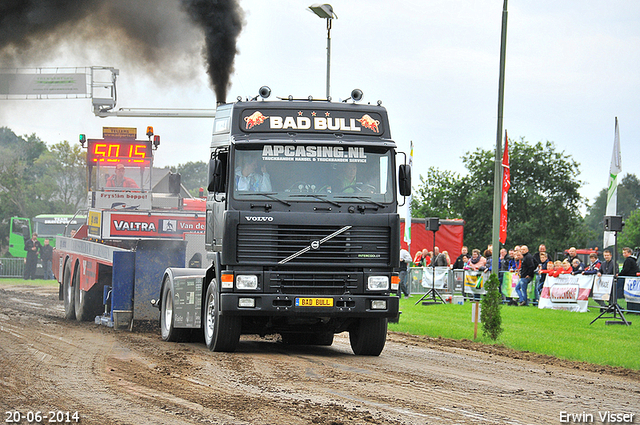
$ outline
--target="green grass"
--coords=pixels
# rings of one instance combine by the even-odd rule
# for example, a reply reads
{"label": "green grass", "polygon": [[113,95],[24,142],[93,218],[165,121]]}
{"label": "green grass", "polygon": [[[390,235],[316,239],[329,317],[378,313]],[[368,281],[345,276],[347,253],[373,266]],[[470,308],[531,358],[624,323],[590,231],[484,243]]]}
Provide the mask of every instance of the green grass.
{"label": "green grass", "polygon": [[30,280],[26,280],[18,278],[0,278],[0,285],[17,285],[40,286],[57,286],[60,284],[55,280],[44,280],[40,279]]}
{"label": "green grass", "polygon": [[[603,365],[618,366],[636,370],[640,369],[640,358],[637,354],[640,350],[640,315],[625,313],[626,320],[634,322],[631,326],[617,325],[605,325],[605,321],[610,319],[601,319],[590,325],[591,321],[599,315],[599,309],[591,307],[589,312],[582,313],[545,309],[534,307],[519,307],[503,305],[501,309],[503,333],[496,342],[483,335],[480,322],[478,326],[478,337],[476,341],[487,344],[500,344],[512,349],[550,355],[560,358]],[[401,314],[399,323],[389,323],[389,330],[433,337],[473,340],[473,324],[471,318],[471,302],[460,305],[448,304],[430,305],[414,304],[419,298],[417,294],[408,299],[401,299],[400,305]],[[623,301],[620,307],[625,308]]]}

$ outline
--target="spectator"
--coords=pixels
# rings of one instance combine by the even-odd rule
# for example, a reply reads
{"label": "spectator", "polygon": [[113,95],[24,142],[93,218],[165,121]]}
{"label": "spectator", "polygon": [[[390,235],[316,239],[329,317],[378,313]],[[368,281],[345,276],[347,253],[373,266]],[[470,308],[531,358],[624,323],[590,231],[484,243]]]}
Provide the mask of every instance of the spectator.
{"label": "spectator", "polygon": [[429,252],[426,248],[422,250],[422,260],[420,265],[423,267],[426,267],[430,265],[431,263],[431,257],[432,253],[430,252]]}
{"label": "spectator", "polygon": [[432,263],[433,267],[437,267],[448,266],[446,259],[446,257],[439,251],[439,247],[435,246],[434,245],[434,249],[432,259]]}
{"label": "spectator", "polygon": [[36,270],[38,257],[38,253],[42,246],[37,238],[37,233],[33,232],[31,239],[26,239],[24,246],[25,251],[27,251],[27,254],[25,262],[24,279],[27,280],[31,280],[35,279]]}
{"label": "spectator", "polygon": [[418,251],[417,251],[413,259],[413,262],[416,268],[421,266],[422,256],[422,251],[420,250]]}
{"label": "spectator", "polygon": [[461,253],[457,258],[452,267],[454,269],[463,269],[465,264],[463,260],[463,256],[467,256],[468,258],[468,248],[467,246],[463,246],[461,250]]}
{"label": "spectator", "polygon": [[410,294],[407,283],[408,279],[408,271],[411,261],[411,257],[409,252],[404,249],[400,249],[400,267],[399,276],[400,278],[398,291],[397,293],[399,298],[402,298],[402,294],[404,294],[406,298],[410,298]]}
{"label": "spectator", "polygon": [[442,253],[444,256],[446,260],[446,264],[449,268],[451,265],[451,260],[448,251],[443,251]]}
{"label": "spectator", "polygon": [[52,271],[52,254],[53,248],[50,244],[49,238],[44,238],[44,244],[40,250],[40,258],[42,262],[44,275],[43,278],[45,280],[50,280],[54,279]]}
{"label": "spectator", "polygon": [[615,275],[618,271],[616,266],[612,258],[612,255],[610,250],[606,249],[603,252],[604,260],[606,260],[602,263],[601,272],[604,275]]}
{"label": "spectator", "polygon": [[486,259],[480,255],[480,250],[476,249],[473,249],[471,258],[468,263],[468,265],[469,269],[477,271],[482,267],[485,267],[486,263]]}
{"label": "spectator", "polygon": [[536,262],[536,266],[542,264],[541,258],[540,257],[543,252],[546,254],[546,247],[544,244],[540,244],[539,247],[538,252],[537,252],[533,255],[534,259]]}
{"label": "spectator", "polygon": [[573,271],[572,266],[568,259],[565,259],[562,263],[562,268],[559,273],[560,274],[571,274]]}
{"label": "spectator", "polygon": [[[535,301],[539,300],[548,272],[548,264],[551,263],[553,271],[553,262],[548,259],[546,251],[540,251],[538,257],[539,258],[538,271],[536,282]],[[543,273],[544,270],[547,273]],[[545,245],[540,245],[543,247]]]}
{"label": "spectator", "polygon": [[[622,268],[619,273],[619,277],[636,277],[640,270],[637,264],[637,259],[633,255],[633,251],[628,247],[623,247],[622,253],[625,258]],[[624,279],[617,281],[617,298],[621,300],[624,296]]]}
{"label": "spectator", "polygon": [[582,274],[588,275],[592,274],[596,274],[600,275],[601,274],[601,270],[602,264],[598,257],[596,253],[592,253],[589,255],[590,261],[589,265],[585,268]]}
{"label": "spectator", "polygon": [[572,275],[581,274],[584,272],[585,268],[584,264],[581,262],[579,258],[574,258],[571,263],[572,267]]}
{"label": "spectator", "polygon": [[575,259],[578,258],[577,255],[577,251],[575,247],[571,247],[568,251],[568,255],[567,259],[572,266],[574,258]]}
{"label": "spectator", "polygon": [[516,290],[520,301],[518,305],[523,306],[528,306],[527,287],[532,280],[535,272],[535,262],[526,245],[521,245],[520,250],[523,257],[522,260],[520,278],[516,286]]}
{"label": "spectator", "polygon": [[492,250],[488,248],[484,251],[483,256],[485,257],[486,263],[485,268],[490,271],[492,270]]}
{"label": "spectator", "polygon": [[516,247],[518,248],[516,250],[514,247],[512,260],[510,262],[509,267],[509,271],[516,273],[520,273],[522,258],[522,254],[520,251],[520,247]]}

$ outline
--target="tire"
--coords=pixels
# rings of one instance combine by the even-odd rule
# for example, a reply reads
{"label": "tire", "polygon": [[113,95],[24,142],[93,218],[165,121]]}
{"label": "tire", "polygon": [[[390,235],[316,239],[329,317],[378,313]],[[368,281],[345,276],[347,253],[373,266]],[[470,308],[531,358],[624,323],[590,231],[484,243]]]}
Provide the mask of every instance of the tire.
{"label": "tire", "polygon": [[63,278],[63,289],[64,311],[64,315],[65,319],[69,320],[73,320],[76,318],[75,313],[75,302],[74,304],[75,292],[73,287],[71,284],[71,269],[68,263],[64,265]]}
{"label": "tire", "polygon": [[231,352],[235,351],[238,345],[241,332],[241,317],[220,315],[219,306],[220,299],[216,281],[212,281],[207,288],[203,316],[203,323],[205,343],[210,350],[216,352]]}
{"label": "tire", "polygon": [[360,319],[349,331],[350,344],[355,355],[359,355],[378,356],[382,351],[386,342],[387,326],[387,318],[375,318],[373,319]]}
{"label": "tire", "polygon": [[100,294],[97,288],[93,288],[88,291],[80,290],[80,265],[77,265],[75,271],[73,282],[74,294],[75,316],[77,321],[89,321],[94,320],[95,317],[101,313],[100,304]]}
{"label": "tire", "polygon": [[161,301],[160,320],[161,332],[161,336],[164,341],[173,342],[179,342],[187,340],[190,334],[191,329],[174,328],[174,322],[175,318],[174,311],[174,297],[172,285],[169,281],[165,281],[162,292]]}

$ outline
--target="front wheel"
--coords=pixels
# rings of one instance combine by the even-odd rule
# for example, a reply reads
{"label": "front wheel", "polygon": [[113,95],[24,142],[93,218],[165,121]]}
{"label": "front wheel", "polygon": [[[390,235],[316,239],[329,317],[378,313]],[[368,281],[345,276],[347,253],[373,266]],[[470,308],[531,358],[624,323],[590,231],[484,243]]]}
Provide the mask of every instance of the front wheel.
{"label": "front wheel", "polygon": [[361,355],[378,356],[382,351],[386,342],[387,328],[387,318],[382,318],[364,319],[363,317],[349,330],[350,344],[355,355]]}
{"label": "front wheel", "polygon": [[70,320],[74,320],[75,318],[74,288],[71,285],[71,267],[68,263],[64,265],[63,278],[63,289],[64,311],[64,315],[65,319]]}
{"label": "front wheel", "polygon": [[207,346],[211,351],[222,352],[231,352],[235,351],[239,342],[241,331],[241,318],[237,316],[225,316],[220,314],[219,305],[220,299],[216,281],[212,281],[209,285],[206,294],[204,318],[204,332],[205,342]]}
{"label": "front wheel", "polygon": [[161,330],[161,336],[164,341],[173,342],[178,342],[188,340],[189,329],[182,329],[174,327],[175,314],[174,309],[174,296],[171,283],[166,281],[162,291],[161,302],[160,322]]}

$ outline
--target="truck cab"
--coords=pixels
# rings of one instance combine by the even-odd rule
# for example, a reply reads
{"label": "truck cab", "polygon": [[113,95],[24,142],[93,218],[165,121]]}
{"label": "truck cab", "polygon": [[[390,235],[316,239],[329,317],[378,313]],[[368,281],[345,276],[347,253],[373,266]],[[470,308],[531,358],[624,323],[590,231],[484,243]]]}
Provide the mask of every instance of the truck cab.
{"label": "truck cab", "polygon": [[[392,295],[392,282],[397,283],[400,237],[400,222],[397,210],[397,189],[400,184],[402,195],[408,195],[410,188],[410,169],[404,164],[396,175],[396,144],[391,140],[386,110],[380,106],[305,100],[266,101],[254,100],[222,105],[217,109],[211,148],[205,238],[210,264],[202,283],[201,311],[204,334],[208,347],[215,351],[234,351],[241,334],[280,334],[284,343],[331,345],[335,333],[348,331],[354,354],[379,355],[386,341],[387,319],[398,315],[398,298]],[[171,336],[173,317],[166,317],[161,326],[165,340]],[[187,295],[178,293],[178,300]]]}

